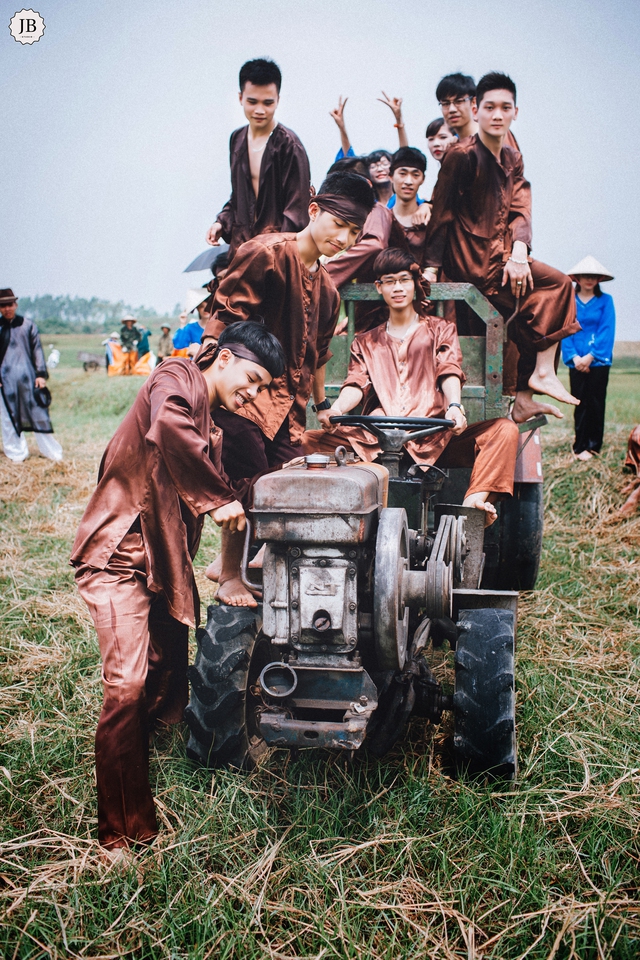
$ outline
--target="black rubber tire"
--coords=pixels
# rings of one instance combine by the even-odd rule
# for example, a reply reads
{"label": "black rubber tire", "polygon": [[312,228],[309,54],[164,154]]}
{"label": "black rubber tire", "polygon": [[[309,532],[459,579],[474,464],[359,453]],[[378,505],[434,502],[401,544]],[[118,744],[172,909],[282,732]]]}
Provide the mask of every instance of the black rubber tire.
{"label": "black rubber tire", "polygon": [[499,558],[496,588],[502,590],[534,590],[537,579],[542,549],[544,516],[543,483],[515,483],[513,497],[500,503],[499,536]]}
{"label": "black rubber tire", "polygon": [[246,770],[252,769],[257,761],[267,750],[256,724],[255,709],[258,703],[251,691],[263,666],[273,658],[270,644],[260,632],[261,619],[255,610],[212,605],[208,609],[207,625],[196,632],[198,647],[195,664],[188,669],[191,691],[190,701],[185,711],[185,720],[190,730],[186,753],[191,759],[209,767],[231,766]]}
{"label": "black rubber tire", "polygon": [[511,611],[498,609],[461,610],[459,622],[465,625],[458,639],[455,654],[455,679],[454,710],[455,719],[454,750],[458,772],[472,776],[487,775],[492,779],[514,780],[517,770],[515,719],[514,658],[514,616]]}

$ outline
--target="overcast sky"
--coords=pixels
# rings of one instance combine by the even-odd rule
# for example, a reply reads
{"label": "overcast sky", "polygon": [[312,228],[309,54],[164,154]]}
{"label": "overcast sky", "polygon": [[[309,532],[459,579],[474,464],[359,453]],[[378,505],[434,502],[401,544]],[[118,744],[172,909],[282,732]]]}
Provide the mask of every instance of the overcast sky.
{"label": "overcast sky", "polygon": [[[510,73],[517,84],[520,115],[514,127],[534,191],[534,255],[564,270],[591,253],[617,276],[606,288],[616,299],[619,339],[640,339],[633,279],[638,273],[638,116],[640,5],[636,0],[531,0],[524,2],[425,0],[277,0],[38,0],[34,5],[47,23],[43,39],[29,47],[13,41],[7,25],[19,5],[0,0],[0,97],[2,102],[0,287],[11,286],[19,295],[64,294],[120,300],[168,311],[207,276],[180,272],[205,247],[204,234],[229,195],[228,137],[244,120],[237,98],[237,73],[244,60],[268,54],[280,64],[284,79],[278,118],[298,133],[310,156],[313,182],[318,186],[340,143],[329,112],[341,94],[350,96],[345,118],[356,151],[394,147],[396,135],[390,110],[375,100],[381,89],[403,98],[409,143],[425,150],[424,127],[439,114],[434,91],[440,76],[459,69],[476,77],[493,68]],[[427,193],[436,177],[436,164],[429,159]]]}

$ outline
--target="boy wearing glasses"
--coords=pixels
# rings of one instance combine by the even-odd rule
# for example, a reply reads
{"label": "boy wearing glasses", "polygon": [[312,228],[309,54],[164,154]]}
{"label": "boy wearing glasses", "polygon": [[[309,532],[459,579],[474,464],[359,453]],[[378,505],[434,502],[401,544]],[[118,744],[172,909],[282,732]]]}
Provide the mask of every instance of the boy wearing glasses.
{"label": "boy wearing glasses", "polygon": [[461,400],[461,387],[465,378],[461,368],[462,358],[455,323],[443,318],[426,315],[419,278],[419,269],[407,251],[389,247],[377,256],[374,266],[376,285],[384,300],[384,323],[357,336],[353,342],[348,373],[339,396],[330,409],[317,413],[323,430],[307,431],[304,442],[305,452],[333,453],[337,445],[343,443],[350,446],[363,460],[373,461],[379,453],[378,441],[363,429],[332,425],[330,417],[349,413],[362,402],[362,414],[407,417],[446,417],[456,424],[452,428],[406,445],[407,460],[424,466],[435,464],[441,467],[472,466],[473,470],[463,504],[485,511],[487,525],[496,519],[495,501],[512,493],[518,437],[517,425],[504,417],[468,426]]}
{"label": "boy wearing glasses", "polygon": [[426,280],[435,281],[441,268],[449,281],[473,283],[509,321],[508,334],[518,351],[517,374],[512,385],[505,375],[505,391],[516,393],[512,416],[517,423],[543,412],[561,418],[558,407],[533,401],[534,394],[544,394],[566,403],[578,404],[557,378],[556,367],[559,341],[578,330],[571,280],[553,268],[530,258],[531,234],[531,185],[525,180],[522,155],[506,142],[510,126],[517,115],[515,83],[505,74],[491,73],[481,79],[477,88],[478,133],[450,147],[444,157],[434,194],[424,259]]}

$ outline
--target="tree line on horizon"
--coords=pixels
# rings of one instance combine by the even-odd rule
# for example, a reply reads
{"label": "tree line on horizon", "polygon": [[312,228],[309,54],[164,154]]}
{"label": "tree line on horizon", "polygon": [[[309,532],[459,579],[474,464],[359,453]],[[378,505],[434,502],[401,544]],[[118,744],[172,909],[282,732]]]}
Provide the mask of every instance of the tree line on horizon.
{"label": "tree line on horizon", "polygon": [[[48,294],[34,297],[21,296],[19,302],[19,313],[28,317],[35,322],[41,332],[51,334],[68,332],[81,333],[89,333],[98,332],[113,328],[118,329],[123,315],[130,314],[141,320],[157,320],[172,319],[165,314],[158,314],[155,309],[142,306],[133,307],[123,301],[114,302],[94,297],[90,299],[66,296],[55,296]],[[181,310],[180,304],[176,304],[172,317],[178,316]]]}

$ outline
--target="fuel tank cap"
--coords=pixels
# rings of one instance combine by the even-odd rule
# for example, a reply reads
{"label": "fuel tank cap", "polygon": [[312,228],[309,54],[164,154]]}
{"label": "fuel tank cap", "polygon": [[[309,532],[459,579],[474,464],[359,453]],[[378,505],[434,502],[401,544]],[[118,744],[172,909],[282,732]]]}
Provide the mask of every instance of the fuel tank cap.
{"label": "fuel tank cap", "polygon": [[308,469],[324,469],[328,467],[332,459],[328,455],[320,454],[312,454],[305,457],[305,462]]}

